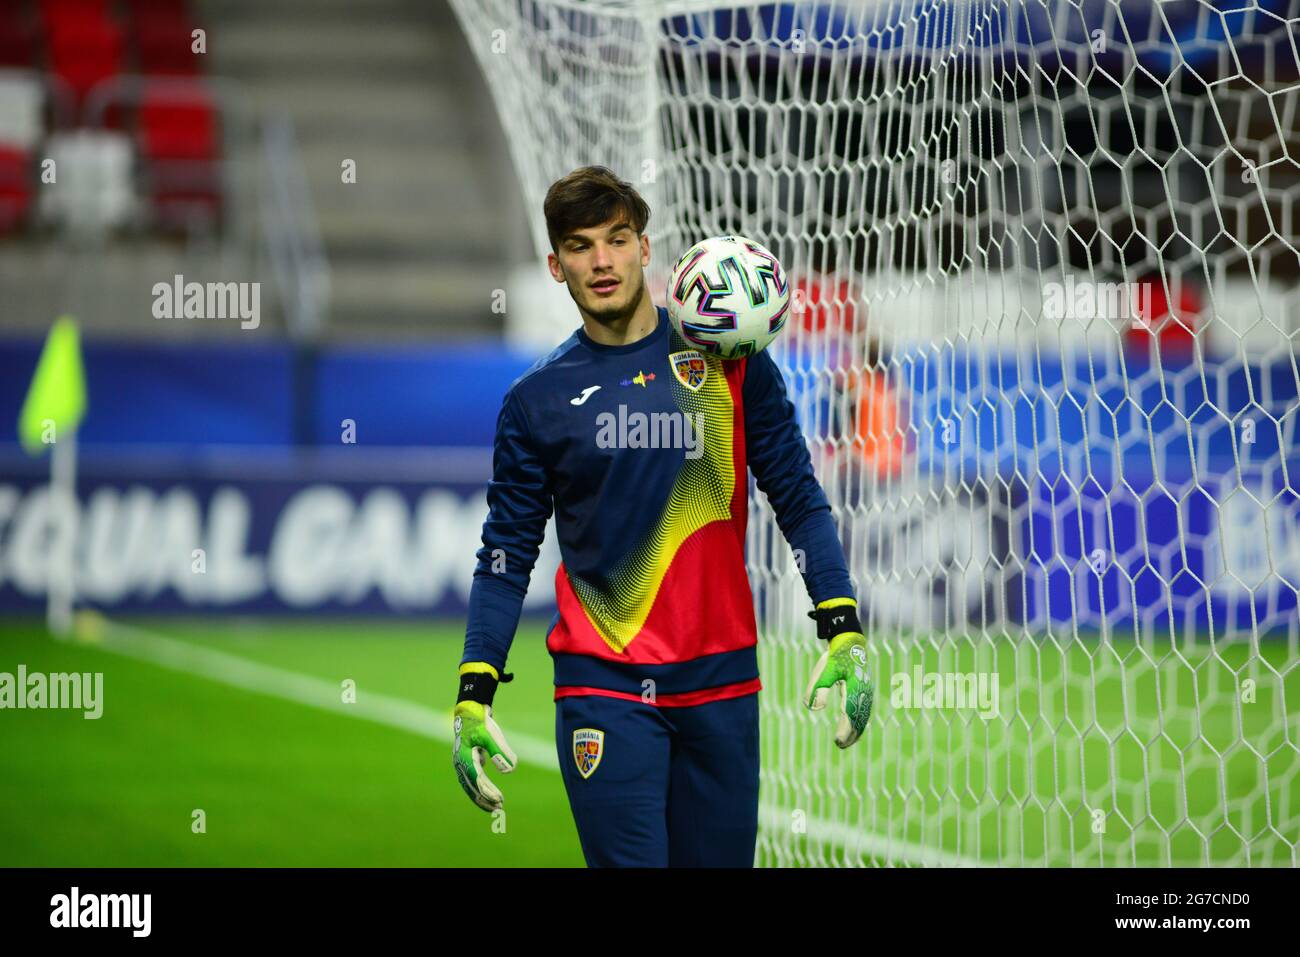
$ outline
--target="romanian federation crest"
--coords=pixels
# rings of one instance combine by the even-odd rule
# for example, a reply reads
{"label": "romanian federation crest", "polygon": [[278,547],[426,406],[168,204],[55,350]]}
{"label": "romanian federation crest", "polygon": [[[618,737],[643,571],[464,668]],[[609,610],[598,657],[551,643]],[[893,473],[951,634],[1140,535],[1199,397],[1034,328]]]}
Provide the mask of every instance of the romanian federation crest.
{"label": "romanian federation crest", "polygon": [[687,350],[670,354],[669,358],[676,376],[682,384],[693,391],[698,391],[706,380],[708,368],[704,358],[699,352],[692,350]]}
{"label": "romanian federation crest", "polygon": [[584,779],[589,778],[598,766],[603,755],[603,747],[604,731],[588,728],[583,728],[573,731],[573,749],[575,762],[579,772]]}

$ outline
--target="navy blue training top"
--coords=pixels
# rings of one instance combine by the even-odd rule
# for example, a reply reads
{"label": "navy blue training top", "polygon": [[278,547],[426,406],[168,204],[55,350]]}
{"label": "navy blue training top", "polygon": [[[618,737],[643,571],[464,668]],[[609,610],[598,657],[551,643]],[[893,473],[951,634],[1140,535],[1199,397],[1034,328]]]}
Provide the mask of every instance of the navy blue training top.
{"label": "navy blue training top", "polygon": [[666,309],[659,307],[656,331],[629,345],[595,343],[581,328],[522,374],[507,390],[498,419],[486,518],[470,595],[463,662],[484,661],[503,671],[548,519],[554,510],[561,560],[555,579],[558,612],[546,639],[555,663],[556,696],[596,693],[640,698],[652,678],[658,705],[698,703],[758,690],[755,616],[744,556],[749,467],[791,547],[804,553],[802,574],[812,602],[854,596],[843,551],[779,369],[765,352],[730,361],[696,350],[671,327]]}

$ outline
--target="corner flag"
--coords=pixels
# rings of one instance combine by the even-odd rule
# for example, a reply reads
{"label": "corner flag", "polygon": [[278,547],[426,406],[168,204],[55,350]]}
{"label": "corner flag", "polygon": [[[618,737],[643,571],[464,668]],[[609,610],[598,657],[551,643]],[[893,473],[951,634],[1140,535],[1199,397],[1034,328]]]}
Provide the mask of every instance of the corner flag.
{"label": "corner flag", "polygon": [[75,432],[85,413],[86,395],[77,322],[70,315],[56,319],[47,337],[19,417],[18,434],[24,448],[30,455],[39,455],[51,440],[46,437],[47,428],[52,425],[56,441],[62,434]]}

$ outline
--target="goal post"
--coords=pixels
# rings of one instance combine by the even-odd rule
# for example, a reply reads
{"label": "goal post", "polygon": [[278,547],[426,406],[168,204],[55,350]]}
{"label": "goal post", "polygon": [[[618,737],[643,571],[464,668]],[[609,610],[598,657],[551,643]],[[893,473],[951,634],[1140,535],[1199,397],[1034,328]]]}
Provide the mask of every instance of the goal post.
{"label": "goal post", "polygon": [[[650,281],[659,301],[670,264],[693,241],[727,232],[752,236],[782,259],[795,289],[787,332],[773,345],[836,519],[867,624],[877,708],[862,742],[846,752],[834,748],[830,719],[807,712],[799,700],[817,654],[798,565],[759,493],[751,506],[747,560],[760,626],[763,761],[760,865],[1295,865],[1300,862],[1300,441],[1300,155],[1299,2],[1059,0],[873,0],[851,3],[726,4],[699,0],[452,0],[503,121],[526,207],[538,212],[548,184],[581,164],[605,163],[638,186],[652,206]],[[543,225],[534,217],[534,244],[548,252]]]}

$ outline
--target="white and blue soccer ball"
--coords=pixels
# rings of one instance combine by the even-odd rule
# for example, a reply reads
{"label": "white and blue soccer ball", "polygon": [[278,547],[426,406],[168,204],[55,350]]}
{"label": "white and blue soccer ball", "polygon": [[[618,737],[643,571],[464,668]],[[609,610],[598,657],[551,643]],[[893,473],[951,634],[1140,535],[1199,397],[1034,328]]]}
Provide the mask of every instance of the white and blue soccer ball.
{"label": "white and blue soccer ball", "polygon": [[786,322],[790,301],[790,288],[786,273],[774,255],[762,245],[745,237],[729,235],[707,238],[688,249],[673,268],[667,288],[667,307],[671,322],[680,336],[700,351],[727,359],[735,359],[761,352],[777,337]]}

